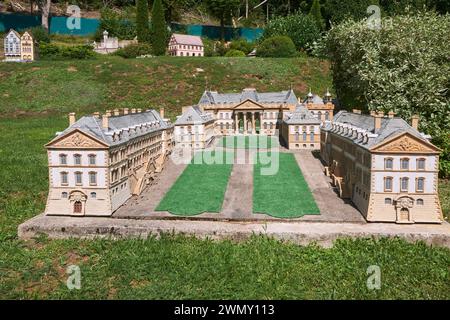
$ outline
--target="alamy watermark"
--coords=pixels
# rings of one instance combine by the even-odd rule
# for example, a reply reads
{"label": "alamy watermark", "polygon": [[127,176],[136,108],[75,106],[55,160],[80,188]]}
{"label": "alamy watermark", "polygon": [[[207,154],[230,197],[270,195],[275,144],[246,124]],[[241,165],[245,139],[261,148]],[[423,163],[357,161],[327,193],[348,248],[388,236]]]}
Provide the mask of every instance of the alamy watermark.
{"label": "alamy watermark", "polygon": [[66,282],[66,285],[69,290],[74,290],[72,289],[80,290],[81,288],[81,271],[79,266],[77,265],[69,265],[66,270],[66,273],[69,275]]}
{"label": "alamy watermark", "polygon": [[70,30],[81,30],[81,10],[79,6],[75,5],[69,5],[67,8],[66,13],[70,15],[67,19],[66,22],[66,27]]}
{"label": "alamy watermark", "polygon": [[379,6],[375,5],[370,5],[367,9],[366,11],[369,16],[368,17],[366,23],[368,28],[372,30],[380,30],[383,28],[385,29],[392,28],[392,19],[390,18],[383,18],[382,20],[381,14],[381,10]]}
{"label": "alamy watermark", "polygon": [[368,290],[380,290],[381,288],[381,270],[379,266],[377,265],[371,265],[367,268],[366,273],[368,277],[366,281],[366,285]]}

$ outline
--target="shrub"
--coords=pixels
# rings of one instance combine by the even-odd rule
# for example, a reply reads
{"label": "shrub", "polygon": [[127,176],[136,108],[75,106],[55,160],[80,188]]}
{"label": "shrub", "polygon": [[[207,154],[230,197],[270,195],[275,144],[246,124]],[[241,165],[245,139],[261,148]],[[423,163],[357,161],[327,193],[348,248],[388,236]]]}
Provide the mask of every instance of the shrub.
{"label": "shrub", "polygon": [[115,55],[120,56],[124,58],[135,58],[143,55],[147,55],[152,53],[152,48],[150,44],[146,43],[139,43],[135,44],[132,44],[118,50],[114,53]]}
{"label": "shrub", "polygon": [[92,46],[88,45],[66,46],[59,46],[49,43],[50,44],[44,43],[39,43],[39,53],[40,57],[44,58],[59,59],[87,59],[91,58],[95,56],[95,52],[93,50]]}
{"label": "shrub", "polygon": [[168,35],[167,27],[165,19],[164,10],[161,0],[154,0],[152,10],[151,33],[151,44],[153,48],[153,53],[156,55],[164,55],[167,49]]}
{"label": "shrub", "polygon": [[246,55],[250,53],[253,50],[254,46],[255,45],[249,42],[244,39],[236,39],[238,40],[233,40],[229,46],[230,50],[237,50],[241,51]]}
{"label": "shrub", "polygon": [[243,51],[239,50],[231,49],[225,54],[225,57],[246,57],[246,55]]}
{"label": "shrub", "polygon": [[364,107],[369,110],[392,111],[409,122],[412,114],[420,114],[420,130],[431,135],[438,146],[445,150],[444,140],[438,137],[450,134],[450,97],[448,93],[450,66],[450,50],[447,41],[441,41],[450,35],[450,15],[443,16],[424,12],[414,16],[397,16],[391,18],[392,26],[384,26],[379,30],[368,29],[365,19],[359,22],[345,22],[330,30],[326,38],[326,50],[331,60],[334,86],[340,102],[347,108]]}
{"label": "shrub", "polygon": [[371,5],[378,5],[379,1],[377,0],[327,0],[325,3],[325,11],[326,13],[325,18],[330,21],[334,25],[350,19],[357,20],[364,19],[367,15],[367,8]]}
{"label": "shrub", "polygon": [[264,40],[257,48],[257,56],[262,57],[291,57],[296,54],[296,50],[295,46],[293,42],[289,37],[285,36],[274,36]]}
{"label": "shrub", "polygon": [[311,16],[300,13],[298,13],[285,17],[276,18],[270,21],[266,27],[263,34],[263,40],[275,36],[288,36],[293,42],[298,50],[304,49],[305,50],[320,38],[320,31],[317,26],[315,19]]}
{"label": "shrub", "polygon": [[30,28],[27,31],[32,35],[35,42],[39,44],[40,43],[50,43],[50,38],[49,34],[47,30],[41,26],[38,26]]}
{"label": "shrub", "polygon": [[100,23],[95,35],[95,39],[98,40],[102,39],[103,35],[102,34],[104,30],[108,31],[110,37],[117,37],[120,39],[134,39],[136,36],[136,24],[134,20],[134,13],[132,9],[124,10],[123,12],[119,13],[108,8],[101,9],[101,14]]}
{"label": "shrub", "polygon": [[212,40],[208,38],[202,38],[202,40],[204,47],[204,55],[205,57],[209,57],[216,56],[217,55],[215,51],[215,42]]}
{"label": "shrub", "polygon": [[150,37],[149,21],[148,8],[148,1],[146,0],[136,0],[136,30],[137,38],[139,42],[144,42],[149,41]]}

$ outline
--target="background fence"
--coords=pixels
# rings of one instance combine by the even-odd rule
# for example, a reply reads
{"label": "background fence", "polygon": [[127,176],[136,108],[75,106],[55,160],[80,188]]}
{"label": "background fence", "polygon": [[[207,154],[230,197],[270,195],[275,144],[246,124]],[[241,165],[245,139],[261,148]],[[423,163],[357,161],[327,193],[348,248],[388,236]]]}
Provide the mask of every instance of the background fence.
{"label": "background fence", "polygon": [[[60,16],[55,16],[50,18],[50,34],[59,34],[85,36],[91,35],[95,33],[100,23],[99,19],[81,18],[80,25],[81,29],[69,29],[67,26],[68,17]],[[41,25],[41,16],[35,15],[0,13],[0,32],[5,32],[12,28],[19,31],[32,27]],[[171,23],[171,27],[174,32],[178,32],[205,37],[212,39],[219,39],[221,34],[220,27],[216,26],[202,25],[184,25],[176,23]],[[248,41],[254,41],[262,35],[264,29],[258,28],[239,28],[225,27],[225,40],[229,41],[234,38],[244,38]]]}

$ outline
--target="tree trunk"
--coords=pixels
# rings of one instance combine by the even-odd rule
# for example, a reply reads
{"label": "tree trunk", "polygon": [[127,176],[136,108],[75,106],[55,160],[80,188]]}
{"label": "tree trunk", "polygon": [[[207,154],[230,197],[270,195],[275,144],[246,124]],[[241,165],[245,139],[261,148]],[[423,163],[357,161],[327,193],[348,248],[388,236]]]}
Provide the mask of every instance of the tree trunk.
{"label": "tree trunk", "polygon": [[225,39],[225,22],[223,16],[220,20],[221,36],[221,41],[224,41]]}
{"label": "tree trunk", "polygon": [[41,23],[44,28],[48,31],[49,29],[49,17],[51,4],[51,0],[42,0],[38,3],[40,3],[40,8],[42,17],[41,19]]}

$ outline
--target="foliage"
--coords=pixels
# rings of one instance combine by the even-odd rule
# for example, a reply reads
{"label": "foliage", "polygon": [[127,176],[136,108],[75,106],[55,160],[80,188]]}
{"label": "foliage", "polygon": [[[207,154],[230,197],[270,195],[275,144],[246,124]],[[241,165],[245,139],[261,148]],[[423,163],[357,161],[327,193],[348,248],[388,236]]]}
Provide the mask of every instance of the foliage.
{"label": "foliage", "polygon": [[344,21],[351,19],[355,20],[359,20],[367,17],[367,8],[371,5],[378,5],[380,1],[376,0],[327,0],[325,4],[325,18],[330,21],[334,25],[338,24]]}
{"label": "foliage", "polygon": [[102,39],[102,34],[104,30],[108,31],[110,37],[117,37],[120,39],[133,39],[136,37],[136,33],[135,10],[134,8],[130,8],[127,10],[119,13],[113,10],[108,8],[101,9],[101,14],[99,27],[95,35],[95,39],[98,40]]}
{"label": "foliage", "polygon": [[303,14],[298,12],[298,13],[285,17],[276,18],[270,21],[264,30],[263,39],[266,39],[273,36],[289,36],[298,50],[303,49],[307,49],[312,43],[320,38],[320,31],[317,27],[316,22],[313,17]]}
{"label": "foliage", "polygon": [[114,56],[115,55],[125,58],[136,58],[140,56],[147,55],[152,53],[152,49],[151,45],[145,42],[141,42],[139,43],[131,44],[114,52]]}
{"label": "foliage", "polygon": [[246,55],[250,53],[253,49],[255,45],[253,43],[249,42],[244,39],[239,39],[231,41],[230,46],[229,45],[230,50],[238,50],[244,52]]}
{"label": "foliage", "polygon": [[320,30],[324,30],[325,28],[325,24],[324,20],[322,16],[320,3],[319,0],[314,0],[311,7],[309,14],[309,15],[313,17],[316,23],[317,28]]}
{"label": "foliage", "polygon": [[337,94],[341,102],[346,108],[363,107],[369,110],[378,110],[386,112],[391,110],[408,121],[415,112],[421,116],[420,129],[436,138],[442,135],[450,135],[450,97],[449,93],[450,73],[450,48],[447,40],[450,33],[450,15],[440,16],[433,13],[422,13],[414,16],[398,16],[392,18],[392,26],[386,24],[379,30],[369,29],[365,20],[358,22],[345,22],[329,31],[326,41],[326,49],[332,61],[333,80]]}
{"label": "foliage", "polygon": [[136,0],[136,30],[137,38],[139,42],[146,42],[150,40],[149,17],[148,10],[148,0]]}
{"label": "foliage", "polygon": [[246,57],[246,55],[243,51],[234,49],[230,49],[225,55],[227,57]]}
{"label": "foliage", "polygon": [[165,55],[168,39],[168,32],[165,19],[164,10],[161,0],[154,0],[152,10],[151,33],[151,42],[153,49],[153,53],[156,55]]}
{"label": "foliage", "polygon": [[62,59],[87,59],[95,57],[95,53],[92,46],[88,45],[64,46],[60,46],[49,43],[39,43],[39,54],[41,58]]}
{"label": "foliage", "polygon": [[232,16],[234,11],[238,9],[240,5],[240,0],[206,0],[205,3],[210,13],[220,21],[221,31],[221,40],[223,40],[225,31],[224,27],[226,23],[230,22]]}
{"label": "foliage", "polygon": [[257,51],[257,56],[262,57],[291,57],[296,54],[296,50],[295,46],[293,42],[289,37],[285,36],[274,36],[266,39],[258,46]]}
{"label": "foliage", "polygon": [[44,27],[40,26],[36,26],[36,27],[29,28],[27,31],[32,35],[35,42],[39,44],[40,43],[50,43],[50,36],[48,32]]}

